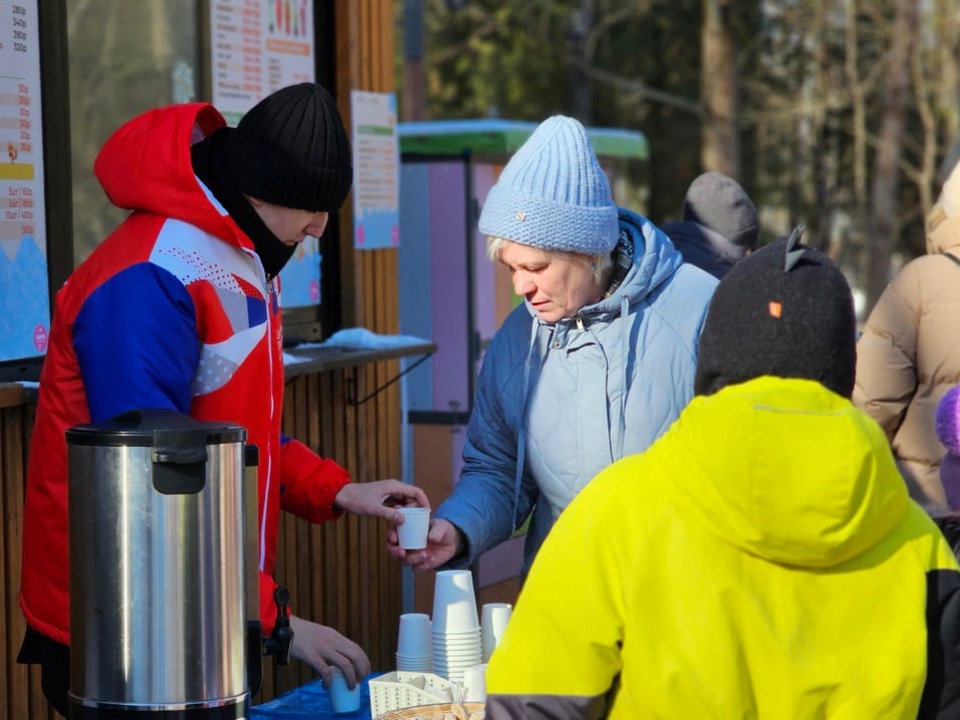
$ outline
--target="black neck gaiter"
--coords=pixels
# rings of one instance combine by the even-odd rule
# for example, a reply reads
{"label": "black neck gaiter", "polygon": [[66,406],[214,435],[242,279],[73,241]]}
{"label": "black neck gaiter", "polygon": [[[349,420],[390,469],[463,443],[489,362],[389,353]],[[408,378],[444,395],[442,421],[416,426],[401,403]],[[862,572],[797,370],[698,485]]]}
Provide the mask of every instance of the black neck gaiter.
{"label": "black neck gaiter", "polygon": [[292,256],[297,247],[284,244],[267,228],[254,208],[232,180],[229,173],[225,171],[222,159],[223,140],[232,128],[221,128],[193,145],[191,149],[192,166],[195,174],[210,190],[240,228],[252,241],[268,278],[276,276]]}

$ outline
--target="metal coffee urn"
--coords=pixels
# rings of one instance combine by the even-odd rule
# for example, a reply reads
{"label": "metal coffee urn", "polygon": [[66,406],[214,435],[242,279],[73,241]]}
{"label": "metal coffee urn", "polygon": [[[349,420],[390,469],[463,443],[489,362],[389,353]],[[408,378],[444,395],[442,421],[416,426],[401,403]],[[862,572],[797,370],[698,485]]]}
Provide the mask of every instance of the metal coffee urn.
{"label": "metal coffee urn", "polygon": [[236,720],[249,717],[251,697],[260,687],[262,650],[258,609],[256,448],[245,444],[246,430],[237,425],[200,422],[176,412],[138,409],[101,424],[76,426],[67,431],[70,523],[70,719],[162,718],[172,720]]}

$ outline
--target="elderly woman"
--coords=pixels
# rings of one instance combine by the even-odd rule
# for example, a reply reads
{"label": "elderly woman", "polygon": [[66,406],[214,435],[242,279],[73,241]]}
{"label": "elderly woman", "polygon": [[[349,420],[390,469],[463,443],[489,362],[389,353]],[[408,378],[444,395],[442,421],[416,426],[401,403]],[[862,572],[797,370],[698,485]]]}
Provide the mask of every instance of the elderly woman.
{"label": "elderly woman", "polygon": [[426,550],[404,552],[390,532],[389,551],[415,568],[464,567],[509,536],[533,513],[525,545],[524,573],[560,511],[600,470],[625,455],[642,451],[668,428],[691,398],[699,333],[716,280],[684,261],[665,235],[649,221],[613,204],[610,188],[582,125],[572,118],[557,116],[545,120],[509,161],[483,206],[478,229],[487,236],[490,257],[509,268],[515,292],[526,301],[503,322],[484,356],[463,456],[465,466],[452,494],[433,515]]}

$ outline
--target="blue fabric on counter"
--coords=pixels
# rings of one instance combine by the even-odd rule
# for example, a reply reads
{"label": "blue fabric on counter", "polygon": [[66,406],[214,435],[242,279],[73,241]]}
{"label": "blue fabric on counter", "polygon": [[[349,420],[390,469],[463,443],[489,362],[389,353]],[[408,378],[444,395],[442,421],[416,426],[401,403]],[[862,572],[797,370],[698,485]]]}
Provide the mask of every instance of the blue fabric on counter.
{"label": "blue fabric on counter", "polygon": [[431,343],[429,340],[409,335],[390,335],[374,333],[364,328],[347,328],[338,331],[321,343],[306,343],[296,346],[300,348],[325,347],[344,347],[350,349],[384,349]]}
{"label": "blue fabric on counter", "polygon": [[369,689],[369,680],[383,673],[372,673],[363,679],[361,689],[361,699],[360,708],[354,713],[334,714],[329,697],[320,680],[316,680],[294,689],[270,701],[251,707],[250,718],[282,718],[292,720],[307,718],[314,720],[322,720],[333,717],[337,720],[371,720],[371,711]]}

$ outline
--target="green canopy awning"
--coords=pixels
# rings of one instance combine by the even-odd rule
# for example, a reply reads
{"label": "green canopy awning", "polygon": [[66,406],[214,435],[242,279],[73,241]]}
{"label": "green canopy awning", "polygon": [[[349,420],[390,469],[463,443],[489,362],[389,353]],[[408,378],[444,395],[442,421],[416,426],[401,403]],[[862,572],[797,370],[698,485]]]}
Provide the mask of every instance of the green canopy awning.
{"label": "green canopy awning", "polygon": [[[466,153],[477,155],[502,155],[506,157],[516,151],[537,127],[537,123],[496,119],[478,119],[399,123],[397,127],[401,154],[448,156],[460,156]],[[598,157],[610,157],[648,159],[648,145],[645,137],[641,132],[614,128],[587,128],[587,134]]]}

